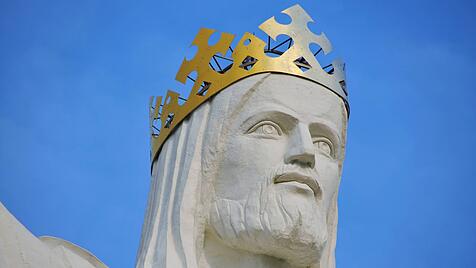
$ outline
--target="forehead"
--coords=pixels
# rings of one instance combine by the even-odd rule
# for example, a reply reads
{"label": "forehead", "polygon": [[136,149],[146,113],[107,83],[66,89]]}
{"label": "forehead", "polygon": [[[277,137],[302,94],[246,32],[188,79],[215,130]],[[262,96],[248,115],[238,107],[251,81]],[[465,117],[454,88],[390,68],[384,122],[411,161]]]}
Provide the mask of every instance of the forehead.
{"label": "forehead", "polygon": [[[242,85],[235,85],[246,91],[242,97],[246,98],[246,104],[242,102],[238,109],[242,109],[241,117],[246,117],[264,111],[277,111],[289,114],[297,118],[302,122],[310,124],[316,122],[327,124],[333,127],[339,132],[343,130],[347,115],[345,109],[343,102],[337,95],[317,83],[293,76],[281,74],[268,74],[250,77],[251,81],[242,81]],[[250,89],[254,89],[254,92],[247,92],[246,88]],[[251,94],[253,96],[246,96]]]}

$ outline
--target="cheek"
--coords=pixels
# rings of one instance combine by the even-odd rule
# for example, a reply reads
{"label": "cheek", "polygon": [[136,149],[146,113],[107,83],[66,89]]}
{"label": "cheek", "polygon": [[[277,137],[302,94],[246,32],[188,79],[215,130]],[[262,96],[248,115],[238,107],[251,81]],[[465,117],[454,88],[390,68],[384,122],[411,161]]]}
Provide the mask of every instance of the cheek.
{"label": "cheek", "polygon": [[257,185],[265,183],[268,178],[268,173],[283,163],[284,155],[285,141],[281,140],[265,139],[259,139],[252,137],[241,135],[235,135],[226,140],[223,150],[222,159],[217,159],[218,167],[217,181],[215,183],[215,188],[217,196],[223,198],[227,198],[235,200],[246,199],[248,193],[254,189],[257,189]]}
{"label": "cheek", "polygon": [[321,155],[316,155],[316,169],[319,175],[319,182],[322,188],[323,192],[323,202],[326,208],[328,207],[333,197],[336,193],[338,189],[340,179],[339,174],[339,166],[337,161],[333,160]]}

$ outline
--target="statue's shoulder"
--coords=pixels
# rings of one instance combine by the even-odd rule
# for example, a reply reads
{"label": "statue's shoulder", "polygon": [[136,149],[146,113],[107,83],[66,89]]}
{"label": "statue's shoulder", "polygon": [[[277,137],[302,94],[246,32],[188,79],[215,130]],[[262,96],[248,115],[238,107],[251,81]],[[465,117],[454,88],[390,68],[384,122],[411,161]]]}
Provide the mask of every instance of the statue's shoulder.
{"label": "statue's shoulder", "polygon": [[106,268],[108,267],[95,256],[90,252],[83,248],[73,243],[63,239],[55,237],[49,236],[42,236],[38,238],[41,241],[53,251],[64,255],[69,259],[79,261],[85,261],[89,263],[92,267],[99,268]]}

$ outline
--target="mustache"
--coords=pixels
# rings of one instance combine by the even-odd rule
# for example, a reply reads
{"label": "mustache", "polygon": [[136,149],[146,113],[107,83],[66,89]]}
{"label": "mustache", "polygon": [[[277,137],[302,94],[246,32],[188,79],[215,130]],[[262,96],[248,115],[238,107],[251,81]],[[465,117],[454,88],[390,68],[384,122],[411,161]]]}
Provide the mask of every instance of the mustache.
{"label": "mustache", "polygon": [[316,198],[321,199],[322,197],[322,188],[318,180],[319,176],[318,172],[314,169],[308,168],[302,168],[298,166],[290,164],[285,164],[287,165],[280,166],[270,171],[267,181],[271,184],[275,184],[289,182],[296,182],[300,183],[305,184],[310,187],[313,191]]}

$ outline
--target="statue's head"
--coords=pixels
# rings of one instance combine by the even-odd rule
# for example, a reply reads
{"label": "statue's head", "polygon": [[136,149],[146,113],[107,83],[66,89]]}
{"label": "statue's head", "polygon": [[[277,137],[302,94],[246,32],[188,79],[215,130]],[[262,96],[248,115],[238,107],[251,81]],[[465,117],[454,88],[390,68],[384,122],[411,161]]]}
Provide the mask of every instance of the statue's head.
{"label": "statue's head", "polygon": [[[214,46],[208,46],[208,39],[214,30],[202,29],[192,44],[199,46],[194,60],[184,60],[176,79],[184,83],[188,76],[194,83],[191,93],[184,103],[177,93],[169,91],[163,103],[161,98],[157,98],[151,110],[152,150],[152,183],[137,263],[137,267],[172,266],[195,267],[211,256],[204,251],[210,241],[229,249],[279,259],[295,266],[334,267],[334,257],[337,217],[337,195],[342,171],[349,109],[345,86],[343,64],[337,61],[323,68],[314,56],[321,51],[330,53],[330,45],[324,34],[316,35],[309,31],[307,24],[311,19],[299,5],[282,11],[293,19],[289,25],[278,24],[273,17],[259,27],[273,39],[284,33],[290,40],[273,46],[247,32],[232,51],[230,45],[234,36],[225,33]],[[230,65],[213,67],[211,61],[218,63],[217,56],[226,58],[227,50],[231,50]],[[309,50],[312,43],[320,46],[317,52]],[[194,80],[190,76],[192,72],[198,73]],[[286,51],[279,50],[284,43]]]}
{"label": "statue's head", "polygon": [[219,102],[227,102],[228,111],[224,116],[224,126],[216,142],[217,151],[211,159],[207,159],[207,166],[212,166],[216,170],[211,175],[213,195],[208,226],[211,235],[231,247],[284,259],[293,264],[307,266],[318,261],[329,239],[329,232],[333,232],[334,224],[330,218],[335,209],[335,201],[341,176],[347,118],[347,112],[343,101],[333,93],[316,83],[289,75],[275,74],[261,74],[240,82],[232,86],[234,101],[224,101],[228,96],[216,97],[214,105],[224,105]]}

